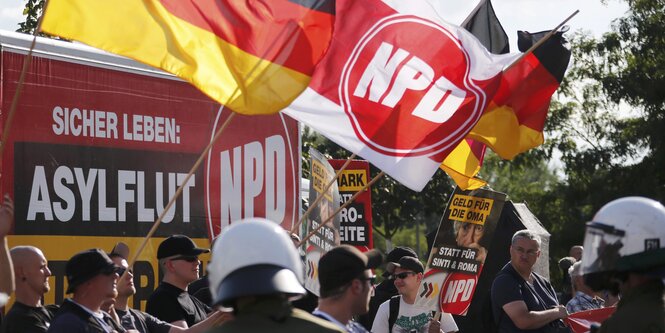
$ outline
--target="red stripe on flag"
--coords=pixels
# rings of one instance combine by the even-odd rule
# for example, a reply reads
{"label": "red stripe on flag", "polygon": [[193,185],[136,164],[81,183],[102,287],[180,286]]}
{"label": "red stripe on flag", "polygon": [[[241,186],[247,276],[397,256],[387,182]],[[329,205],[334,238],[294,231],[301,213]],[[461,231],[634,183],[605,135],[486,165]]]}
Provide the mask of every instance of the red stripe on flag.
{"label": "red stripe on flag", "polygon": [[[318,11],[312,10],[291,2],[283,0],[256,1],[252,2],[203,0],[199,1],[160,0],[163,6],[173,15],[209,32],[251,54],[305,74],[311,74],[315,65],[323,55],[328,46],[334,21],[334,16]],[[285,45],[289,54],[283,59],[282,48],[275,49],[272,45]]]}

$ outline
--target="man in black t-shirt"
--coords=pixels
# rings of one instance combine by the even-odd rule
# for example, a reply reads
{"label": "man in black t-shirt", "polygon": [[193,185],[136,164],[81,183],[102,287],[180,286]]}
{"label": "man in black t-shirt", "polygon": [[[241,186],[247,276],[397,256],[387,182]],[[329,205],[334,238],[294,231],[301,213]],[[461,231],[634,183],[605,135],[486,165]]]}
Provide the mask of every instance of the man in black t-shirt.
{"label": "man in black t-shirt", "polygon": [[182,235],[173,235],[164,240],[159,246],[157,254],[160,266],[164,272],[164,278],[158,287],[149,298],[146,305],[146,312],[164,321],[183,328],[188,328],[205,319],[212,309],[196,298],[188,294],[187,290],[190,283],[198,279],[199,275],[199,264],[198,255],[209,252],[209,249],[199,248],[189,237]]}
{"label": "man in black t-shirt", "polygon": [[42,306],[41,299],[46,292],[50,290],[48,279],[51,275],[46,259],[40,249],[30,246],[18,246],[11,249],[10,253],[15,266],[14,270],[16,285],[16,300],[12,307],[4,318],[0,332],[5,333],[22,332],[46,332],[54,315],[58,308],[56,305],[46,306]]}
{"label": "man in black t-shirt", "polygon": [[563,324],[559,320],[568,316],[565,306],[559,304],[554,290],[549,282],[543,277],[533,272],[533,268],[541,252],[540,247],[541,242],[539,236],[528,230],[520,230],[513,235],[510,248],[510,262],[504,266],[494,279],[491,289],[491,297],[493,316],[500,333],[529,332],[548,332],[553,328]]}
{"label": "man in black t-shirt", "polygon": [[122,273],[117,285],[118,295],[115,300],[114,308],[120,320],[122,326],[128,330],[132,329],[137,330],[141,333],[165,333],[186,332],[193,333],[202,332],[211,327],[215,322],[222,321],[223,315],[219,312],[214,312],[208,318],[197,324],[187,329],[172,325],[157,318],[147,313],[137,310],[128,307],[128,298],[137,293],[133,281],[133,274],[131,269],[128,269],[128,264],[125,258],[118,254],[112,252],[110,256],[115,264],[120,267]]}

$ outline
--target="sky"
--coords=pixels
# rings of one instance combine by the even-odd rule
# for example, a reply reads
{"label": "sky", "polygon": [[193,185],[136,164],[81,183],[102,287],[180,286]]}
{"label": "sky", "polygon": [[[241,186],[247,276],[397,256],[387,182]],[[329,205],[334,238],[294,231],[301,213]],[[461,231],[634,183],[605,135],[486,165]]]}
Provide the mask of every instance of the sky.
{"label": "sky", "polygon": [[[511,51],[516,49],[516,30],[523,30],[534,32],[551,29],[555,27],[578,8],[580,12],[568,24],[572,31],[583,30],[598,36],[609,30],[611,21],[624,15],[628,8],[627,4],[619,0],[608,0],[606,5],[601,4],[600,0],[494,0],[493,3],[496,13],[511,41]],[[0,0],[0,29],[14,31],[18,28],[18,23],[25,21],[22,13],[26,0]],[[431,0],[439,3],[439,14],[451,23],[460,24],[477,3],[477,1],[459,0]]]}

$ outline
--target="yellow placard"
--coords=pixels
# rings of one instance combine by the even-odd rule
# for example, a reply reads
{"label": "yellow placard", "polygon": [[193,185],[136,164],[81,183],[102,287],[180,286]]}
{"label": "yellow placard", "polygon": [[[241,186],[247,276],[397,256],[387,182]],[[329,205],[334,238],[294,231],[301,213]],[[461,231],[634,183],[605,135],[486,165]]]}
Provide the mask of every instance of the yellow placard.
{"label": "yellow placard", "polygon": [[365,170],[343,170],[338,179],[338,187],[340,192],[346,191],[351,192],[355,191],[356,192],[362,190],[365,186],[367,182],[367,174]]}
{"label": "yellow placard", "polygon": [[486,220],[490,213],[495,200],[486,198],[469,196],[460,194],[454,194],[449,209],[449,219],[462,222],[484,225]]}

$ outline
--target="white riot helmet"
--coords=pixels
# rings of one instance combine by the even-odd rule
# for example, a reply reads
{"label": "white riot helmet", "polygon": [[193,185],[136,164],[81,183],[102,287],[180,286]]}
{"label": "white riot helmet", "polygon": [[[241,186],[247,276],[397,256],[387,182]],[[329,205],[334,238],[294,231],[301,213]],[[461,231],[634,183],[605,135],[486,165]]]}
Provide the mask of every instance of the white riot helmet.
{"label": "white riot helmet", "polygon": [[648,274],[656,273],[665,267],[665,207],[660,203],[651,199],[640,197],[626,197],[609,202],[598,211],[591,222],[587,223],[582,261],[582,271],[585,276],[585,283],[595,290],[607,289],[611,290],[617,288],[610,281],[617,276],[629,272],[640,272]]}
{"label": "white riot helmet", "polygon": [[271,221],[260,218],[251,218],[238,221],[224,229],[214,244],[211,261],[208,267],[211,294],[215,305],[231,306],[237,297],[265,295],[280,293],[292,296],[307,293],[302,286],[304,277],[303,264],[293,243],[283,228]]}

